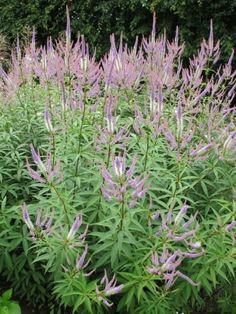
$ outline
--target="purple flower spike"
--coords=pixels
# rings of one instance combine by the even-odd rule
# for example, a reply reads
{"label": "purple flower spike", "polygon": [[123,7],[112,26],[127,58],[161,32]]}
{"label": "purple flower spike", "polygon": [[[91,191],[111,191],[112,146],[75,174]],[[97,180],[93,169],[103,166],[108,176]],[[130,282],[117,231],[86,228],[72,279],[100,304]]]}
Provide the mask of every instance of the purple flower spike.
{"label": "purple flower spike", "polygon": [[44,113],[44,119],[47,130],[52,133],[54,131],[53,126],[51,120],[50,114],[48,108],[48,106],[46,106]]}
{"label": "purple flower spike", "polygon": [[196,258],[202,256],[204,253],[204,251],[202,251],[197,253],[195,252],[187,252],[183,253],[184,258],[185,257],[192,258]]}
{"label": "purple flower spike", "polygon": [[177,215],[175,219],[175,224],[178,225],[181,221],[187,212],[187,211],[189,207],[188,205],[184,205],[181,209]]}
{"label": "purple flower spike", "polygon": [[69,241],[73,239],[75,235],[82,223],[82,213],[80,213],[76,218],[67,236],[67,240]]}
{"label": "purple flower spike", "polygon": [[28,209],[25,203],[22,206],[22,211],[23,219],[28,228],[32,231],[34,230],[34,227],[29,215],[28,210]]}
{"label": "purple flower spike", "polygon": [[85,260],[88,250],[88,245],[86,245],[84,251],[81,256],[78,255],[76,264],[76,268],[79,270],[81,270],[85,268],[88,264],[89,263],[84,264]]}
{"label": "purple flower spike", "polygon": [[177,119],[177,126],[178,134],[180,138],[182,137],[183,127],[183,116],[181,103],[179,102],[177,109],[176,115]]}
{"label": "purple flower spike", "polygon": [[42,161],[39,153],[36,153],[34,146],[31,143],[30,146],[32,157],[35,163],[40,169],[41,171],[46,172],[46,170],[44,165]]}
{"label": "purple flower spike", "polygon": [[190,156],[194,157],[195,156],[199,156],[203,155],[213,147],[213,143],[210,143],[204,146],[200,145],[199,145],[197,149],[193,150],[190,151]]}
{"label": "purple flower spike", "polygon": [[194,243],[191,242],[191,243],[188,244],[194,249],[198,249],[201,248],[201,243],[202,242],[198,241]]}
{"label": "purple flower spike", "polygon": [[52,165],[52,161],[51,154],[47,151],[46,160],[44,164],[41,159],[40,154],[36,152],[32,144],[30,145],[33,159],[35,164],[38,166],[39,170],[37,171],[33,170],[29,164],[28,160],[26,160],[26,166],[30,176],[35,180],[41,182],[41,183],[50,182],[55,178],[60,181],[61,179],[60,172],[59,174],[60,168],[60,163],[58,159],[53,169],[52,168],[51,163]]}
{"label": "purple flower spike", "polygon": [[194,286],[198,286],[200,284],[198,283],[193,282],[190,278],[182,273],[183,272],[177,271],[176,274],[177,276],[185,280],[190,283],[190,284]]}
{"label": "purple flower spike", "polygon": [[42,214],[42,210],[39,208],[37,211],[37,216],[35,224],[38,228],[41,224]]}
{"label": "purple flower spike", "polygon": [[158,220],[158,219],[160,216],[160,212],[159,211],[155,212],[151,217],[152,217],[152,220]]}
{"label": "purple flower spike", "polygon": [[156,266],[159,266],[159,261],[157,253],[156,252],[152,254],[151,261],[152,259],[152,264]]}
{"label": "purple flower spike", "polygon": [[45,179],[43,179],[39,173],[33,170],[30,166],[28,162],[28,159],[26,162],[26,166],[29,174],[33,179],[42,183],[45,183],[46,182]]}
{"label": "purple flower spike", "polygon": [[125,160],[123,156],[123,158],[119,156],[115,157],[115,158],[113,162],[113,168],[115,173],[117,177],[122,177],[125,171]]}
{"label": "purple flower spike", "polygon": [[71,35],[70,20],[69,9],[67,5],[66,7],[66,16],[67,20],[66,29],[66,40],[67,44],[69,44],[71,39]]}
{"label": "purple flower spike", "polygon": [[236,228],[236,221],[232,221],[230,224],[225,227],[226,232],[227,231],[231,231],[235,226]]}

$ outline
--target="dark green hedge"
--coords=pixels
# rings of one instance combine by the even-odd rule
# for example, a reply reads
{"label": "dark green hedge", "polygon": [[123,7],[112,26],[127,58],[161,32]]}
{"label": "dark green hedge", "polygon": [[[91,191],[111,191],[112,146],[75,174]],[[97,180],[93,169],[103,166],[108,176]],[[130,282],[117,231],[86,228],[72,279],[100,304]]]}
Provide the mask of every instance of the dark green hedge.
{"label": "dark green hedge", "polygon": [[233,47],[236,43],[236,0],[78,0],[74,1],[62,0],[0,0],[0,32],[6,35],[11,42],[15,39],[17,33],[23,34],[27,26],[31,28],[34,24],[37,29],[37,38],[39,43],[44,43],[49,34],[55,38],[64,32],[66,22],[65,13],[65,8],[67,4],[70,9],[73,34],[75,37],[78,31],[85,35],[92,47],[97,47],[98,54],[101,55],[107,48],[109,44],[109,34],[113,32],[116,34],[123,32],[126,39],[131,44],[137,35],[147,35],[150,30],[152,22],[152,11],[156,10],[158,21],[158,31],[162,33],[164,26],[167,30],[167,36],[173,36],[176,25],[179,25],[180,29],[181,39],[187,42],[188,53],[192,53],[195,50],[203,36],[208,36],[210,19],[213,18],[215,31],[216,36],[222,40],[223,54],[228,55]]}

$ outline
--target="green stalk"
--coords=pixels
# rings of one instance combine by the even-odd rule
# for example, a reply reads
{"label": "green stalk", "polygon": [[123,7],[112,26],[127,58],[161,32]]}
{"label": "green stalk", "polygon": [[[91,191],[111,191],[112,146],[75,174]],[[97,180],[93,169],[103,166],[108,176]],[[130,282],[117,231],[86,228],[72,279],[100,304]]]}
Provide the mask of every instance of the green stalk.
{"label": "green stalk", "polygon": [[[84,106],[82,116],[81,123],[79,131],[79,140],[78,157],[76,163],[76,168],[75,177],[77,177],[79,168],[79,159],[81,151],[82,134],[84,122],[86,109],[85,100],[84,101]],[[85,94],[85,98],[86,100],[86,96]]]}
{"label": "green stalk", "polygon": [[146,171],[148,156],[150,145],[150,136],[149,132],[147,132],[147,136],[146,149],[145,155],[144,166],[144,171]]}
{"label": "green stalk", "polygon": [[56,194],[62,205],[63,209],[66,219],[68,226],[70,223],[70,222],[67,208],[64,200],[61,196],[55,185],[52,182],[50,183],[49,184],[52,189]]}
{"label": "green stalk", "polygon": [[119,226],[118,231],[121,231],[123,228],[123,223],[125,216],[125,198],[123,193],[122,198],[122,203],[120,213],[120,222]]}

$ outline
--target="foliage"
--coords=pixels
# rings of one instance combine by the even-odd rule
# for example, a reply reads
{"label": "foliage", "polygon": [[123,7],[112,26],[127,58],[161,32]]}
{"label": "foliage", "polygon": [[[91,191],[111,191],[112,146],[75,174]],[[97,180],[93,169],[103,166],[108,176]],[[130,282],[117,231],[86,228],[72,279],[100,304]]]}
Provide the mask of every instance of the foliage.
{"label": "foliage", "polygon": [[12,296],[12,289],[5,291],[0,298],[0,312],[3,314],[21,314],[21,310],[18,304],[14,301],[10,300]]}
{"label": "foliage", "polygon": [[161,34],[165,28],[169,37],[173,36],[177,24],[180,28],[181,40],[187,42],[187,48],[185,51],[185,56],[189,56],[195,52],[203,37],[207,36],[210,19],[214,20],[216,36],[222,40],[222,57],[224,61],[227,56],[233,47],[236,34],[236,29],[234,21],[236,17],[236,1],[224,0],[211,1],[203,0],[187,0],[183,1],[175,0],[130,0],[128,3],[124,0],[94,1],[96,0],[76,1],[61,1],[55,0],[48,2],[42,0],[32,1],[24,1],[24,11],[20,1],[11,0],[7,1],[1,0],[0,32],[7,36],[11,42],[15,40],[18,33],[23,39],[30,29],[35,26],[37,30],[37,39],[40,44],[45,42],[49,34],[55,39],[64,33],[65,17],[64,19],[66,4],[70,8],[72,24],[72,35],[75,38],[78,31],[84,34],[93,49],[96,47],[98,57],[102,56],[103,53],[107,51],[109,44],[109,36],[112,32],[119,36],[122,31],[129,45],[133,44],[136,36],[147,36],[150,28],[152,17],[152,12],[156,10],[158,19],[158,30]]}
{"label": "foliage", "polygon": [[226,304],[234,304],[236,259],[235,234],[236,221],[235,110],[232,106],[236,85],[236,73],[232,68],[233,53],[225,64],[219,67],[220,43],[214,40],[212,24],[209,39],[203,41],[198,51],[185,68],[183,62],[184,46],[179,43],[177,28],[175,40],[169,42],[164,35],[156,36],[155,18],[151,35],[129,50],[121,38],[119,46],[112,35],[110,50],[98,63],[90,53],[83,35],[74,43],[71,38],[70,19],[67,13],[66,37],[55,42],[48,40],[47,46],[36,48],[34,35],[30,44],[23,48],[19,43],[12,55],[12,63],[9,71],[0,70],[1,109],[0,128],[1,139],[0,160],[0,196],[1,200],[0,241],[0,274],[13,286],[16,293],[21,299],[37,307],[49,305],[51,313],[61,313],[68,310],[73,313],[174,313],[178,312],[195,313],[207,308],[213,312],[227,312]]}

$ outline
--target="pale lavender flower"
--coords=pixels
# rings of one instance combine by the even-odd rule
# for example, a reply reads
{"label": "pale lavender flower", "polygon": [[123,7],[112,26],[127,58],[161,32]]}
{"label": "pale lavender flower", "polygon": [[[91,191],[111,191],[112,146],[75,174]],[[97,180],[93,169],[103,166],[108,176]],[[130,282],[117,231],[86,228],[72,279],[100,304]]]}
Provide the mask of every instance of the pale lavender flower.
{"label": "pale lavender flower", "polygon": [[[159,260],[158,255],[156,252],[151,254],[151,258],[152,266],[147,268],[147,270],[150,274],[157,275],[164,279],[165,281],[165,285],[166,289],[168,289],[174,284],[178,277],[182,278],[188,282],[192,285],[198,285],[198,284],[194,282],[187,276],[178,270],[177,269],[178,266],[180,266],[183,260],[186,256],[182,253],[179,251],[174,252],[173,254],[169,253],[169,251],[165,249],[164,249],[163,253],[160,259]],[[201,255],[199,253],[198,256],[193,257],[197,257]],[[193,256],[189,256],[187,257],[191,257]]]}
{"label": "pale lavender flower", "polygon": [[33,240],[36,240],[39,235],[40,237],[43,233],[46,236],[50,236],[53,230],[52,225],[51,227],[53,218],[51,217],[46,216],[46,217],[43,222],[42,219],[42,212],[40,208],[37,210],[37,214],[35,224],[34,226],[29,216],[28,210],[26,205],[25,202],[22,206],[23,219],[29,229]]}
{"label": "pale lavender flower", "polygon": [[38,167],[39,167],[41,171],[45,172],[46,170],[44,165],[41,159],[39,152],[37,154],[34,147],[31,143],[30,146],[30,147],[33,160]]}
{"label": "pale lavender flower", "polygon": [[28,228],[32,231],[34,230],[34,226],[30,218],[29,214],[28,209],[25,203],[22,206],[22,211],[23,219]]}
{"label": "pale lavender flower", "polygon": [[42,183],[49,182],[56,178],[60,181],[61,180],[60,171],[60,162],[61,161],[57,160],[54,166],[54,168],[52,168],[52,157],[51,155],[48,151],[46,155],[46,160],[44,164],[43,162],[39,153],[39,151],[37,154],[32,144],[29,146],[31,147],[31,151],[34,163],[38,166],[39,170],[37,171],[33,170],[30,165],[28,161],[28,159],[26,159],[26,163],[27,169],[29,174],[33,179]]}
{"label": "pale lavender flower", "polygon": [[54,133],[54,130],[51,119],[50,114],[48,108],[48,106],[45,107],[44,115],[44,119],[47,130],[52,133],[53,131]]}
{"label": "pale lavender flower", "polygon": [[82,270],[87,267],[87,266],[89,262],[89,260],[86,264],[85,262],[85,259],[88,252],[88,245],[86,245],[84,251],[81,256],[79,255],[77,256],[76,267],[77,270]]}
{"label": "pale lavender flower", "polygon": [[113,168],[114,172],[117,177],[122,177],[125,172],[125,156],[116,156],[113,161]]}
{"label": "pale lavender flower", "polygon": [[106,269],[104,272],[104,276],[101,280],[100,284],[105,284],[105,288],[101,291],[100,292],[97,286],[96,289],[96,293],[98,297],[99,300],[109,307],[113,305],[113,303],[109,303],[106,299],[105,297],[111,296],[117,294],[121,292],[124,287],[124,285],[123,284],[116,286],[117,282],[115,276],[115,274],[110,281],[108,279]]}
{"label": "pale lavender flower", "polygon": [[233,221],[225,227],[226,232],[227,231],[231,231],[235,226],[236,228],[236,221]]}
{"label": "pale lavender flower", "polygon": [[183,115],[181,103],[179,102],[177,109],[176,115],[177,119],[177,130],[179,138],[183,137],[182,136],[183,128]]}
{"label": "pale lavender flower", "polygon": [[202,256],[204,253],[204,251],[200,251],[202,252],[184,252],[181,254],[185,257],[192,258],[196,258]]}
{"label": "pale lavender flower", "polygon": [[186,214],[189,207],[188,205],[184,205],[180,210],[175,219],[175,224],[178,225]]}
{"label": "pale lavender flower", "polygon": [[160,216],[160,212],[158,211],[156,212],[153,214],[152,214],[151,218],[152,216],[152,220],[158,220]]}
{"label": "pale lavender flower", "polygon": [[201,242],[199,241],[195,242],[190,242],[188,245],[192,247],[194,249],[202,248],[201,247]]}
{"label": "pale lavender flower", "polygon": [[200,144],[198,145],[196,149],[191,149],[190,152],[190,156],[193,157],[197,156],[201,156],[205,154],[213,147],[213,143],[210,143],[206,145]]}
{"label": "pale lavender flower", "polygon": [[190,284],[194,286],[197,286],[201,283],[196,283],[193,281],[187,276],[181,272],[179,271],[176,272],[176,276],[177,276],[185,280],[190,283]]}
{"label": "pale lavender flower", "polygon": [[67,236],[67,240],[69,241],[74,240],[72,239],[76,236],[75,235],[82,223],[82,213],[80,213],[76,218]]}
{"label": "pale lavender flower", "polygon": [[107,200],[111,200],[114,196],[118,201],[123,201],[125,193],[132,192],[129,194],[131,198],[129,205],[131,209],[136,204],[137,200],[144,197],[148,189],[145,185],[147,178],[142,176],[137,177],[133,177],[135,170],[135,165],[137,161],[136,156],[132,161],[130,168],[127,171],[126,166],[126,153],[113,157],[113,163],[112,161],[113,170],[113,174],[106,169],[104,164],[100,170],[104,179],[104,184],[101,189],[103,195]]}

